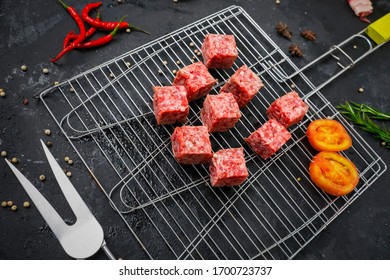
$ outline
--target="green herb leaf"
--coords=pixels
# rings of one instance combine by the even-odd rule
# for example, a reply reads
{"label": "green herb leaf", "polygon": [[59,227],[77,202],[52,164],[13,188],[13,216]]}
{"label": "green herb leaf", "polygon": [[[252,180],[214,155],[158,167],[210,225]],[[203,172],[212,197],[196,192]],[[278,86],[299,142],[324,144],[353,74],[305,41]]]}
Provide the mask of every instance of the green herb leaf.
{"label": "green herb leaf", "polygon": [[372,119],[383,120],[390,120],[390,114],[384,113],[377,109],[364,104],[360,104],[352,102],[346,102],[345,104],[337,106],[341,114],[364,130],[370,133],[375,137],[381,140],[386,148],[390,148],[390,131],[388,128],[382,127],[375,123]]}

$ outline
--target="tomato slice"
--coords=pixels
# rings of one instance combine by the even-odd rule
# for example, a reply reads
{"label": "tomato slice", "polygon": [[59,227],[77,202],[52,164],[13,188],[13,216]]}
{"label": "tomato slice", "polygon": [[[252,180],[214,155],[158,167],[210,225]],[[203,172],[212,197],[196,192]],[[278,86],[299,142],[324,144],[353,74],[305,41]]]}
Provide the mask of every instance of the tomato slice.
{"label": "tomato slice", "polygon": [[350,148],[352,144],[352,140],[350,136],[344,127],[341,123],[335,120],[327,119],[319,119],[311,122],[307,129],[306,134],[308,138],[309,142],[314,149],[318,151],[342,151]]}
{"label": "tomato slice", "polygon": [[350,160],[335,152],[328,152],[324,151],[319,153],[315,156],[310,164],[309,169],[310,177],[316,186],[320,188],[327,193],[336,196],[344,195],[350,193],[355,188],[359,181],[359,177],[358,172],[354,164]]}

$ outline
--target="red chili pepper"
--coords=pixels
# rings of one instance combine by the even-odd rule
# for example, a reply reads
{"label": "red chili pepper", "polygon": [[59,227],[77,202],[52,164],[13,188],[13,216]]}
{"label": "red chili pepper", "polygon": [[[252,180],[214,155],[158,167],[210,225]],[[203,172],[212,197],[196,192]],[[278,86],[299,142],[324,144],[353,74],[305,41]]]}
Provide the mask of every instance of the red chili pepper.
{"label": "red chili pepper", "polygon": [[118,32],[119,30],[120,22],[121,24],[126,16],[124,16],[117,24],[113,31],[112,31],[107,35],[104,36],[100,38],[89,42],[81,43],[76,46],[76,48],[80,49],[91,48],[100,46],[108,44],[114,37]]}
{"label": "red chili pepper", "polygon": [[[63,47],[64,48],[66,48],[70,43],[72,41],[78,38],[80,36],[73,31],[70,31],[67,35],[64,40]],[[86,38],[88,38],[90,37],[96,32],[97,28],[93,27],[91,27],[87,30],[86,34]],[[98,21],[100,21],[100,14],[98,11],[98,13],[95,20]]]}
{"label": "red chili pepper", "polygon": [[[96,9],[102,5],[102,2],[93,2],[95,3],[90,3],[85,6],[82,11],[82,17],[84,21],[90,25],[99,29],[106,30],[110,31],[116,28],[118,22],[111,22],[97,21],[91,17],[89,16],[89,12],[94,9]],[[121,22],[119,26],[119,29],[125,29],[129,28],[132,30],[139,31],[148,34],[150,34],[150,32],[145,31],[128,23],[129,22]]]}
{"label": "red chili pepper", "polygon": [[62,5],[69,13],[73,18],[78,26],[80,32],[78,38],[74,41],[68,46],[59,53],[55,58],[50,60],[53,63],[57,61],[64,55],[75,48],[78,44],[84,41],[86,37],[86,32],[83,20],[74,8],[66,4],[60,0],[59,1]]}

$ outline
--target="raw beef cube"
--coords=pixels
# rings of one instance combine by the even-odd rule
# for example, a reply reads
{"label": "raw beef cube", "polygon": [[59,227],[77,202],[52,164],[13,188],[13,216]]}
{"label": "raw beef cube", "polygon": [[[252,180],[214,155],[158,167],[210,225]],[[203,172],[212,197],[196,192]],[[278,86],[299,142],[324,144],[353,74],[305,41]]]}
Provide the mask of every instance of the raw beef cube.
{"label": "raw beef cube", "polygon": [[203,104],[203,107],[201,111],[201,117],[203,125],[207,126],[209,132],[221,132],[226,131],[233,127],[239,119],[241,115],[238,105],[234,97],[231,93],[222,93],[218,95],[207,95],[207,96]]}
{"label": "raw beef cube", "polygon": [[185,87],[181,86],[166,86],[162,87],[156,86],[153,87],[154,95],[153,101],[154,113],[158,124],[173,124],[177,122],[184,122],[186,119],[189,112],[189,107]]}
{"label": "raw beef cube", "polygon": [[228,186],[237,186],[241,184],[245,181],[248,176],[248,172],[246,166],[244,155],[243,148],[232,148],[230,149],[226,149],[220,150],[213,155],[209,168],[210,174],[211,185],[215,187]]}
{"label": "raw beef cube", "polygon": [[267,116],[271,119],[275,119],[280,122],[283,126],[288,127],[301,121],[304,116],[308,110],[308,105],[304,103],[297,93],[294,91],[292,91],[274,101],[267,110]]}
{"label": "raw beef cube", "polygon": [[238,55],[235,39],[233,35],[210,34],[206,34],[205,38],[201,48],[204,64],[209,68],[231,68]]}
{"label": "raw beef cube", "polygon": [[273,119],[271,119],[265,123],[258,129],[252,133],[249,137],[244,139],[254,152],[261,156],[263,159],[267,159],[277,151],[291,138],[291,134],[287,131],[285,127],[277,121]]}
{"label": "raw beef cube", "polygon": [[178,71],[174,80],[173,85],[184,85],[187,91],[187,97],[188,101],[190,101],[198,99],[209,93],[212,88],[217,81],[208,71],[207,67],[201,62],[198,62],[187,66],[183,68]]}
{"label": "raw beef cube", "polygon": [[212,154],[211,143],[209,138],[209,134],[206,126],[184,126],[180,127],[176,127],[171,137],[172,144],[172,148],[174,156],[177,161],[182,164],[201,164],[206,163],[212,158]]}
{"label": "raw beef cube", "polygon": [[231,92],[234,96],[240,108],[244,107],[248,103],[249,103],[257,92],[264,86],[262,82],[258,76],[249,68],[245,64],[235,72],[221,89],[221,92]]}

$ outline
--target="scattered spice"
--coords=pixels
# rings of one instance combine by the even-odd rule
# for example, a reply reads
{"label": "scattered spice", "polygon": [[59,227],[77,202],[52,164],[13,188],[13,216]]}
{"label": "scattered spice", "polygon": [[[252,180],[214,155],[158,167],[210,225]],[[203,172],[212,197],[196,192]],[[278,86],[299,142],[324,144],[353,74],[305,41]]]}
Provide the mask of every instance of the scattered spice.
{"label": "scattered spice", "polygon": [[295,84],[291,84],[290,86],[291,88],[295,88]]}
{"label": "scattered spice", "polygon": [[31,202],[25,201],[23,204],[24,209],[25,208],[29,208],[31,206],[30,203]]}
{"label": "scattered spice", "polygon": [[29,99],[28,98],[24,98],[22,102],[24,105],[28,105],[29,103]]}
{"label": "scattered spice", "polygon": [[280,0],[276,0],[275,2],[276,4],[280,4],[281,3]]}
{"label": "scattered spice", "polygon": [[162,74],[164,72],[160,69],[158,69],[158,74]]}
{"label": "scattered spice", "polygon": [[302,179],[301,177],[297,177],[297,181],[299,182],[303,180]]}
{"label": "scattered spice", "polygon": [[117,1],[120,5],[122,2],[122,0],[117,0]]}
{"label": "scattered spice", "polygon": [[359,93],[363,93],[364,92],[364,88],[360,87],[358,90]]}
{"label": "scattered spice", "polygon": [[192,47],[194,47],[196,45],[192,42],[190,42],[189,46]]}
{"label": "scattered spice", "polygon": [[126,31],[127,33],[131,33],[131,29],[129,28],[127,28]]}
{"label": "scattered spice", "polygon": [[59,83],[60,82],[56,81],[53,83],[55,86],[59,85]]}
{"label": "scattered spice", "polygon": [[111,73],[108,75],[112,78],[114,78],[116,76],[112,73]]}
{"label": "scattered spice", "polygon": [[383,146],[386,146],[386,142],[382,141],[384,142],[381,142],[382,147]]}
{"label": "scattered spice", "polygon": [[129,62],[125,62],[126,66],[129,67],[131,66],[131,63]]}
{"label": "scattered spice", "polygon": [[74,164],[73,163],[73,160],[70,159],[66,162],[70,165]]}
{"label": "scattered spice", "polygon": [[0,91],[0,97],[5,97],[6,95],[7,94],[3,91]]}
{"label": "scattered spice", "polygon": [[181,64],[181,61],[177,60],[179,61],[176,61],[176,64],[179,65]]}
{"label": "scattered spice", "polygon": [[196,54],[200,51],[197,49],[195,49],[194,52]]}
{"label": "scattered spice", "polygon": [[357,45],[353,45],[353,48],[356,49],[358,48]]}
{"label": "scattered spice", "polygon": [[289,52],[291,56],[302,57],[303,55],[303,53],[299,46],[300,45],[295,44],[291,44],[289,47]]}
{"label": "scattered spice", "polygon": [[28,67],[26,65],[22,65],[20,69],[23,71],[27,71]]}
{"label": "scattered spice", "polygon": [[2,201],[1,205],[3,208],[7,207],[7,202],[6,201]]}
{"label": "scattered spice", "polygon": [[67,162],[71,159],[70,158],[66,156],[64,159],[66,163]]}
{"label": "scattered spice", "polygon": [[6,151],[2,151],[1,154],[2,157],[7,157],[7,155],[8,155]]}
{"label": "scattered spice", "polygon": [[173,70],[172,73],[175,74],[177,73],[177,70]]}
{"label": "scattered spice", "polygon": [[315,41],[316,39],[316,33],[310,30],[304,30],[306,31],[302,31],[301,34],[302,37],[310,41]]}
{"label": "scattered spice", "polygon": [[48,74],[49,72],[50,71],[46,68],[42,68],[44,69],[42,70],[44,74]]}
{"label": "scattered spice", "polygon": [[173,2],[177,3],[179,1],[177,0],[173,0]]}
{"label": "scattered spice", "polygon": [[288,25],[287,24],[282,22],[278,22],[276,26],[276,29],[277,33],[281,34],[285,38],[290,40],[292,37],[292,32],[288,29]]}
{"label": "scattered spice", "polygon": [[7,206],[10,207],[14,205],[13,202],[14,201],[7,201]]}
{"label": "scattered spice", "polygon": [[201,56],[202,55],[201,51],[198,51],[197,54],[197,56]]}
{"label": "scattered spice", "polygon": [[72,87],[68,90],[71,92],[75,92],[74,88]]}
{"label": "scattered spice", "polygon": [[66,171],[66,176],[69,177],[73,176],[72,175],[72,174],[69,170],[67,173]]}
{"label": "scattered spice", "polygon": [[49,136],[50,134],[51,136],[51,132],[50,129],[46,129],[45,128],[44,133]]}
{"label": "scattered spice", "polygon": [[51,141],[47,141],[46,144],[47,147],[52,147],[52,142]]}
{"label": "scattered spice", "polygon": [[40,175],[39,178],[40,181],[44,181],[46,179],[45,175]]}
{"label": "scattered spice", "polygon": [[17,212],[17,205],[12,205],[11,208],[11,210],[15,212],[16,210]]}
{"label": "scattered spice", "polygon": [[162,63],[165,65],[169,64],[168,63],[165,59]]}
{"label": "scattered spice", "polygon": [[19,160],[15,157],[14,157],[11,159],[11,163],[15,164],[18,163]]}

